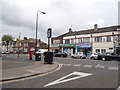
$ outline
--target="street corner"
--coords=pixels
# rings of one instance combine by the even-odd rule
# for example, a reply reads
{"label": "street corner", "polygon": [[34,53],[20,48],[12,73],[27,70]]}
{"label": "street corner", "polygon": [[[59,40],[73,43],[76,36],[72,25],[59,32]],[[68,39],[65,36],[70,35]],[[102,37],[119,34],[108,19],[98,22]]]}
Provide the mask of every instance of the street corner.
{"label": "street corner", "polygon": [[9,83],[22,81],[36,78],[41,77],[46,75],[51,74],[58,71],[62,68],[62,64],[57,63],[59,62],[54,62],[51,64],[45,64],[42,62],[36,62],[36,64],[43,64],[42,67],[37,67],[39,66],[32,68],[34,69],[27,69],[24,71],[29,71],[29,74],[23,75],[18,77],[17,75],[17,78],[15,77],[11,79],[7,79],[3,80],[0,81],[0,84],[4,84]]}

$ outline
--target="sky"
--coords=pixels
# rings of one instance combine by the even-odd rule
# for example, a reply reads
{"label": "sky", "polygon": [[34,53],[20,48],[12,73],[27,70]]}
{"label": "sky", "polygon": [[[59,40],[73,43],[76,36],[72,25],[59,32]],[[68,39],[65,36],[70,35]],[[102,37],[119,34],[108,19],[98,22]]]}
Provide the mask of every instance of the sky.
{"label": "sky", "polygon": [[0,3],[0,39],[3,35],[7,34],[11,35],[15,38],[18,38],[20,34],[21,39],[23,39],[23,37],[34,38],[35,38],[36,20],[36,16],[37,10],[39,10],[45,12],[46,12],[46,14],[42,14],[40,11],[38,14],[38,38],[45,42],[47,42],[47,30],[48,28],[52,28],[52,37],[55,37],[65,33],[68,32],[69,28],[72,28],[73,31],[77,31],[84,30],[93,29],[94,24],[98,24],[99,29],[100,28],[103,27],[107,27],[111,26],[118,25],[118,4],[119,0],[1,0]]}

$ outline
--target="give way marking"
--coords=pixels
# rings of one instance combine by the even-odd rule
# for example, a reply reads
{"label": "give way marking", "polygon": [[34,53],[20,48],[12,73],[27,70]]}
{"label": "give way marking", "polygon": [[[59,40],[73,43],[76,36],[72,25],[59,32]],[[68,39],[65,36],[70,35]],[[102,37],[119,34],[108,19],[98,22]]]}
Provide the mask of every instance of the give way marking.
{"label": "give way marking", "polygon": [[[90,73],[76,72],[76,71],[63,77],[48,84],[43,87],[45,87],[57,84],[66,82],[77,79],[85,77],[92,75],[91,73]],[[76,77],[70,78],[67,77],[69,77],[73,75],[78,75]],[[67,79],[64,78],[69,78]]]}

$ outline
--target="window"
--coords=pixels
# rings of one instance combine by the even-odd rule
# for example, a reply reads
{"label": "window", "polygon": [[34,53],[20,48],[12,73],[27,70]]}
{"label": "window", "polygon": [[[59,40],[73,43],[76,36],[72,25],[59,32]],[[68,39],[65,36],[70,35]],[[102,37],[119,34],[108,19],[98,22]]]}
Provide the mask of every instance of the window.
{"label": "window", "polygon": [[96,49],[96,53],[100,53],[100,49]]}
{"label": "window", "polygon": [[28,47],[28,43],[24,43],[24,47]]}
{"label": "window", "polygon": [[106,53],[106,49],[101,49],[101,53]]}
{"label": "window", "polygon": [[107,36],[107,42],[111,42],[111,36]]}
{"label": "window", "polygon": [[82,39],[78,39],[78,43],[82,43]]}
{"label": "window", "polygon": [[102,37],[95,37],[95,42],[102,42]]}
{"label": "window", "polygon": [[60,40],[53,40],[53,44],[60,44]]}
{"label": "window", "polygon": [[118,36],[118,41],[120,41],[120,36]]}
{"label": "window", "polygon": [[90,43],[90,38],[83,38],[83,42],[86,43]]}
{"label": "window", "polygon": [[65,44],[70,44],[70,40],[65,40]]}
{"label": "window", "polygon": [[71,39],[71,44],[74,44],[74,39]]}

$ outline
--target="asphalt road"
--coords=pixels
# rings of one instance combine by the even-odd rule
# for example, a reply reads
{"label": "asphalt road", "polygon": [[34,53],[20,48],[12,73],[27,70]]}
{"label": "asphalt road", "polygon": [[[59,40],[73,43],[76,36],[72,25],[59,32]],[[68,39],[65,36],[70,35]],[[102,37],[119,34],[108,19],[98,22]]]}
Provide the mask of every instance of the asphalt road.
{"label": "asphalt road", "polygon": [[38,77],[34,79],[32,79],[21,81],[15,82],[4,84],[3,83],[3,88],[117,88],[119,86],[118,83],[118,62],[116,61],[101,61],[97,60],[81,59],[62,58],[54,58],[54,61],[58,62],[63,65],[62,69],[56,72],[42,77]]}

